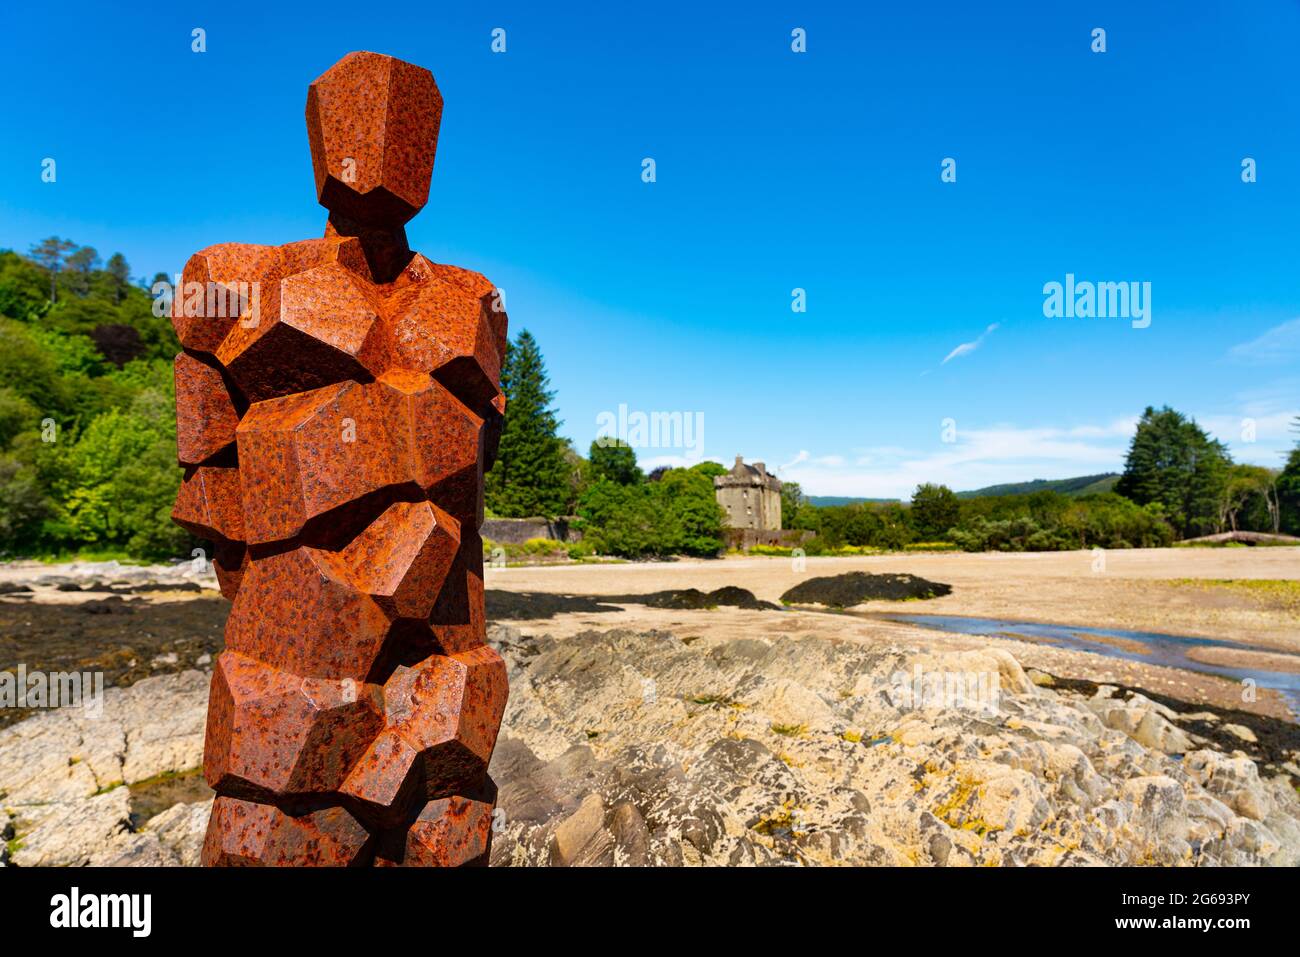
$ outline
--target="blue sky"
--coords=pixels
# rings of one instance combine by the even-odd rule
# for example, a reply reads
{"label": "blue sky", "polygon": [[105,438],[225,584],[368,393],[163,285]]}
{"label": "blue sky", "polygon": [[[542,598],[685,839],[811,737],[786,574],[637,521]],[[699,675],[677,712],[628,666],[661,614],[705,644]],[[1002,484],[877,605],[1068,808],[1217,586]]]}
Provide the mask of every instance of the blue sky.
{"label": "blue sky", "polygon": [[[683,412],[704,422],[699,447],[639,449],[644,464],[744,453],[818,494],[901,496],[926,479],[961,487],[1116,470],[1142,407],[1167,403],[1196,417],[1245,461],[1277,466],[1294,438],[1285,425],[1300,409],[1300,87],[1294,82],[1300,3],[1264,0],[1249,6],[1182,2],[865,5],[794,4],[426,4],[385,8],[320,2],[286,13],[267,4],[170,4],[123,13],[100,4],[8,5],[0,17],[0,75],[9,94],[0,118],[0,246],[22,250],[51,233],[126,255],[138,275],[177,271],[191,252],[218,241],[281,243],[320,234],[325,213],[315,202],[303,114],[307,84],[350,49],[387,52],[432,69],[447,102],[429,206],[408,227],[412,245],[432,258],[481,270],[506,292],[513,330],[532,329],[547,357],[566,434],[585,451],[602,412]],[[1126,318],[1045,318],[1043,286],[1070,273],[1082,281],[1151,283],[1151,326],[1136,330]],[[56,158],[58,182],[41,183],[43,158]],[[192,28],[206,29],[207,53],[191,52]],[[490,51],[492,29],[506,29],[506,53]],[[792,29],[806,29],[807,53],[791,51]],[[1242,183],[1243,158],[1257,161],[1257,183]],[[806,289],[807,312],[792,312],[792,289]],[[956,160],[957,182],[941,182],[943,159]],[[643,158],[655,159],[657,182],[642,182]],[[1106,29],[1106,53],[1091,52],[1096,27]],[[1255,441],[1243,441],[1243,419],[1254,420]]]}

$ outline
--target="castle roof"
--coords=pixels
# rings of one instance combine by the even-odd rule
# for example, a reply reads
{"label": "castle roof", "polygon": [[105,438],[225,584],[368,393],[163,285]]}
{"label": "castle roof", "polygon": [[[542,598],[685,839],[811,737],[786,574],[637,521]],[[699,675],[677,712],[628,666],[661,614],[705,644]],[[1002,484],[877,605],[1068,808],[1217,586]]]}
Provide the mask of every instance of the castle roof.
{"label": "castle roof", "polygon": [[733,467],[726,474],[714,477],[714,484],[716,488],[742,486],[765,487],[779,492],[783,484],[775,476],[768,473],[763,462],[756,462],[752,465],[745,464],[742,456],[737,455]]}

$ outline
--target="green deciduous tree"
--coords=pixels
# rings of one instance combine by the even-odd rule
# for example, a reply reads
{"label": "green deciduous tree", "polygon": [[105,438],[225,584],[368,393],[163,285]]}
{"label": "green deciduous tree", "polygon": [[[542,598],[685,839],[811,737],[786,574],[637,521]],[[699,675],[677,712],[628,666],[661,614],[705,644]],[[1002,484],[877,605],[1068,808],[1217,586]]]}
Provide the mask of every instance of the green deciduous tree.
{"label": "green deciduous tree", "polygon": [[946,538],[950,529],[957,524],[960,514],[960,504],[954,492],[946,486],[928,483],[917,486],[912,499],[910,513],[911,524],[917,535],[922,541],[938,541]]}
{"label": "green deciduous tree", "polygon": [[638,484],[645,480],[642,471],[638,466],[635,452],[629,445],[614,437],[600,437],[593,441],[589,450],[589,460],[593,479],[607,479],[621,485]]}
{"label": "green deciduous tree", "polygon": [[781,490],[781,509],[782,527],[788,529],[801,528],[800,521],[800,510],[806,507],[806,500],[800,485],[796,482],[783,480]]}
{"label": "green deciduous tree", "polygon": [[50,303],[57,302],[57,279],[67,257],[76,247],[75,243],[55,236],[48,238],[33,246],[30,253],[32,259],[49,272]]}
{"label": "green deciduous tree", "polygon": [[15,455],[0,455],[0,554],[32,554],[41,548],[43,522],[53,511],[53,505],[36,468]]}
{"label": "green deciduous tree", "polygon": [[661,511],[656,493],[660,483],[623,485],[604,478],[594,482],[584,493],[577,508],[585,539],[600,553],[628,557],[668,554],[671,550],[665,546],[665,537],[677,538],[675,530],[666,530],[665,517]]}
{"label": "green deciduous tree", "polygon": [[1225,530],[1243,530],[1267,532],[1278,532],[1280,525],[1279,503],[1277,496],[1277,472],[1259,465],[1235,464],[1230,467],[1221,492],[1219,526]]}
{"label": "green deciduous tree", "polygon": [[600,553],[628,557],[659,556],[682,554],[704,557],[716,556],[722,548],[723,512],[716,500],[711,477],[700,465],[689,469],[666,469],[657,482],[625,484],[606,478],[597,479],[585,492],[577,508],[585,539]]}
{"label": "green deciduous tree", "polygon": [[[1300,440],[1295,447],[1289,454],[1284,467],[1276,482],[1276,489],[1280,520],[1279,525],[1282,532],[1300,536]],[[1300,418],[1296,418],[1294,425],[1295,431],[1300,432]]]}
{"label": "green deciduous tree", "polygon": [[181,473],[175,462],[172,359],[179,347],[168,318],[154,316],[149,292],[131,285],[125,258],[115,255],[102,270],[94,249],[53,237],[35,246],[31,258],[0,250],[0,555],[67,553],[93,549],[152,559],[186,556],[194,541],[170,521],[170,510]]}
{"label": "green deciduous tree", "polygon": [[40,317],[50,307],[48,279],[35,264],[11,251],[0,251],[0,316],[20,320],[31,321]]}
{"label": "green deciduous tree", "polygon": [[716,498],[710,466],[715,463],[703,463],[688,469],[670,469],[656,486],[663,510],[673,515],[673,530],[678,537],[671,543],[674,551],[684,554],[705,557],[716,555],[723,545],[722,531],[725,515]]}
{"label": "green deciduous tree", "polygon": [[691,469],[711,479],[728,473],[728,469],[721,464],[711,460],[706,460],[691,466]]}
{"label": "green deciduous tree", "polygon": [[175,467],[175,436],[174,413],[171,397],[153,389],[140,393],[126,410],[115,409],[96,417],[67,450],[61,477],[54,490],[62,518],[72,539],[92,547],[120,547],[137,556],[153,558],[175,555],[186,545],[190,536],[170,521],[170,513],[180,482],[180,470]]}

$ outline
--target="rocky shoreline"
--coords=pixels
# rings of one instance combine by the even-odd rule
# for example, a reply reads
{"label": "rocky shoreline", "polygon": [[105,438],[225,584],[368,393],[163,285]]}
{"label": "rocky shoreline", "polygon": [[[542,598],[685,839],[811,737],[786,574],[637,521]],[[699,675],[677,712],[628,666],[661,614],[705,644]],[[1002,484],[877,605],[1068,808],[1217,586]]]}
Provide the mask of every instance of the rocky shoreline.
{"label": "rocky shoreline", "polygon": [[[613,629],[554,639],[496,623],[488,635],[511,667],[511,696],[492,767],[501,809],[491,857],[494,866],[682,865],[1293,865],[1300,862],[1300,803],[1290,773],[1260,774],[1262,755],[1210,713],[1176,709],[1132,689],[1064,682],[1024,668],[1003,648],[945,651],[892,638],[873,644],[807,635],[723,638]],[[190,667],[107,690],[99,719],[70,708],[41,713],[0,731],[0,828],[5,834],[4,863],[17,866],[113,864],[195,865],[210,803],[193,771],[201,762],[208,672]],[[908,701],[898,675],[996,675],[996,706]],[[181,797],[159,814],[158,794]]]}

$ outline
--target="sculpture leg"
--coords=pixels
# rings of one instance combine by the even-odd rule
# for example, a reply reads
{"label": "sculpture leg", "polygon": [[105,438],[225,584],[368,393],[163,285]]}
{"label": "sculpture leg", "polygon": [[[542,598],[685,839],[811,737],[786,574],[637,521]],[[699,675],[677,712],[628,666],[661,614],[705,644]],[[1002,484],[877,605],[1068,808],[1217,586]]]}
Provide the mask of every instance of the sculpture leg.
{"label": "sculpture leg", "polygon": [[[486,773],[507,695],[505,662],[482,641],[481,547],[473,536],[454,556],[444,556],[446,607],[456,606],[464,620],[435,626],[426,618],[389,617],[403,610],[440,618],[432,596],[410,608],[401,597],[375,597],[348,580],[349,550],[330,552],[304,547],[250,561],[227,626],[227,647],[214,670],[205,753],[205,774],[219,796],[202,854],[209,865],[459,865],[485,862],[489,849],[495,789]],[[382,517],[353,542],[376,536],[388,542],[429,538],[415,522],[392,528]],[[398,515],[408,517],[420,504],[403,503]],[[328,670],[359,677],[316,677]],[[467,555],[478,547],[479,568]]]}

